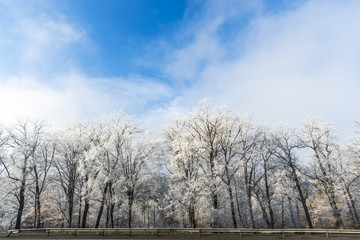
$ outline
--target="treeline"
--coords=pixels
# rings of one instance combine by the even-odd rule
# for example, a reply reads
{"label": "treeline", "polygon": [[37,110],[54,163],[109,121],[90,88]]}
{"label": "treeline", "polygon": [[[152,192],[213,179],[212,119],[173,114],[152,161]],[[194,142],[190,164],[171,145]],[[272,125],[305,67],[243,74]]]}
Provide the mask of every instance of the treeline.
{"label": "treeline", "polygon": [[360,133],[356,132],[345,144],[338,144],[335,129],[328,123],[318,118],[308,118],[301,122],[301,126],[297,128],[283,124],[273,129],[257,125],[247,116],[236,116],[226,107],[211,107],[209,101],[204,100],[191,112],[175,119],[173,123],[165,127],[159,140],[154,141],[134,118],[121,113],[114,114],[98,119],[73,123],[69,128],[50,134],[45,123],[39,120],[19,119],[16,124],[0,127],[0,230],[13,228],[70,227],[88,228],[141,227],[195,227],[296,228],[360,228],[360,222],[358,210],[360,193]]}

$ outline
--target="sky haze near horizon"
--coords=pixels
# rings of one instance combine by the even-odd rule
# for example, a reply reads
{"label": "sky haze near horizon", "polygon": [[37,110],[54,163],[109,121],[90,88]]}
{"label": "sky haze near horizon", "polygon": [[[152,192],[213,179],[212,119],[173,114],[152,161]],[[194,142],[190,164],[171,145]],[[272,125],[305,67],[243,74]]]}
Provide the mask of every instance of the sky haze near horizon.
{"label": "sky haze near horizon", "polygon": [[318,116],[334,124],[340,134],[351,135],[354,119],[360,120],[360,67],[360,2],[355,0],[301,0],[251,1],[237,0],[182,1],[150,0],[116,1],[84,0],[18,1],[0,0],[0,123],[9,123],[20,116],[45,119],[55,130],[69,125],[72,120],[98,117],[121,110],[140,119],[156,135],[164,124],[170,124],[175,113],[182,114],[191,109],[204,97],[213,98],[213,105],[228,105],[236,115],[247,113],[258,123],[267,123],[271,126],[280,122],[298,123],[307,116]]}

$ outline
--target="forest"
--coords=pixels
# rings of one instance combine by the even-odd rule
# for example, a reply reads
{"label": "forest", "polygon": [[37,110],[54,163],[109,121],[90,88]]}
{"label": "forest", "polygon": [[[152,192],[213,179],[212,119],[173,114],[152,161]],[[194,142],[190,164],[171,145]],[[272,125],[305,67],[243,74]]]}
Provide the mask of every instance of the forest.
{"label": "forest", "polygon": [[191,111],[174,119],[155,140],[136,118],[121,112],[95,119],[74,122],[61,131],[52,132],[45,121],[24,118],[18,119],[15,124],[0,125],[0,230],[27,228],[160,228],[346,228],[360,228],[359,208],[360,202],[360,122],[354,122],[354,134],[341,144],[333,125],[319,118],[307,117],[296,127],[284,123],[272,128],[257,124],[248,115],[234,115],[227,106],[214,106],[205,98]]}

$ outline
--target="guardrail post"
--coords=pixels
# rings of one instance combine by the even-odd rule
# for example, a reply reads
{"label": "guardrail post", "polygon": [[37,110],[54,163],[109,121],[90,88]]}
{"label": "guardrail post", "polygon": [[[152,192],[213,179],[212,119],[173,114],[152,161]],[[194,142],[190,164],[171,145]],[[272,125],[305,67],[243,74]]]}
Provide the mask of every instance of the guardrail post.
{"label": "guardrail post", "polygon": [[329,238],[329,235],[327,230],[326,233],[327,238]]}

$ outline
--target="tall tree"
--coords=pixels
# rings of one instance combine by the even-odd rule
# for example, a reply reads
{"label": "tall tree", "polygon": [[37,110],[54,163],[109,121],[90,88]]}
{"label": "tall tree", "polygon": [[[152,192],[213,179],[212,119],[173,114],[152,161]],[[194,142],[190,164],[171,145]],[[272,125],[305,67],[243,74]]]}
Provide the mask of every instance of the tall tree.
{"label": "tall tree", "polygon": [[344,193],[346,197],[348,204],[351,216],[353,223],[356,228],[360,228],[360,217],[357,209],[358,209],[356,201],[356,192],[358,191],[358,187],[360,183],[360,125],[360,121],[355,121],[358,130],[356,131],[354,136],[350,137],[348,142],[343,149],[347,157],[343,158],[348,160],[341,162],[341,180],[343,184],[344,189]]}
{"label": "tall tree", "polygon": [[194,140],[201,142],[202,151],[203,167],[209,187],[213,211],[213,216],[212,227],[219,227],[218,211],[219,209],[219,202],[218,191],[219,186],[218,169],[217,167],[219,159],[219,155],[221,148],[219,144],[220,134],[222,127],[224,114],[227,114],[227,109],[220,107],[211,108],[211,104],[209,99],[203,99],[195,110],[189,114],[189,120],[187,123],[187,128],[191,129],[191,133]]}
{"label": "tall tree", "polygon": [[[7,133],[5,129],[5,128],[0,125],[0,158],[1,166],[4,167],[7,165],[2,161],[5,161],[6,153],[7,148],[6,150],[7,143],[9,138]],[[5,172],[5,168],[3,169],[2,167],[1,174],[4,170]]]}
{"label": "tall tree", "polygon": [[[126,162],[129,164],[135,164],[134,168],[136,168],[139,162],[131,162],[135,156],[133,154],[130,150],[135,150],[131,148],[132,140],[143,133],[143,130],[139,127],[139,123],[132,117],[121,113],[117,113],[98,120],[97,123],[102,130],[101,147],[97,148],[98,154],[102,158],[100,162],[101,169],[100,174],[99,183],[102,190],[102,197],[95,225],[95,229],[99,226],[106,200],[108,197],[110,221],[113,228],[114,223],[113,214],[116,198],[116,193],[115,189],[123,187],[128,190],[127,186],[124,186],[125,176],[126,169],[130,171],[129,174],[133,174],[135,169],[129,169],[132,166],[126,166]],[[133,200],[133,192],[129,191],[129,201]],[[133,206],[131,201],[130,205],[128,206]],[[131,218],[127,220],[131,222]],[[126,189],[126,195],[128,192]]]}
{"label": "tall tree", "polygon": [[288,171],[292,181],[295,185],[298,195],[298,197],[302,205],[309,228],[313,228],[313,225],[307,203],[308,194],[306,190],[302,185],[301,180],[299,176],[299,163],[298,158],[295,152],[300,146],[296,138],[294,129],[289,126],[285,126],[277,129],[273,134],[273,140],[276,147],[275,150],[274,155],[279,159],[279,163]]}
{"label": "tall tree", "polygon": [[15,227],[16,229],[20,229],[23,212],[25,206],[26,192],[28,188],[31,169],[30,168],[31,161],[36,161],[37,154],[36,154],[41,143],[43,137],[45,125],[43,121],[24,119],[18,119],[17,124],[8,130],[9,140],[7,143],[9,148],[9,157],[5,159],[2,159],[2,163],[7,175],[7,176],[14,186],[13,193],[17,200],[17,211]]}
{"label": "tall tree", "polygon": [[168,145],[168,159],[170,164],[171,178],[172,185],[170,191],[171,197],[171,201],[170,205],[174,204],[174,207],[180,209],[184,216],[187,213],[189,225],[190,229],[197,227],[196,218],[196,207],[198,204],[200,195],[203,188],[203,181],[201,181],[202,174],[201,155],[202,151],[201,142],[194,140],[191,134],[186,130],[186,121],[179,120],[175,122],[175,127],[167,127],[165,130],[166,141]]}
{"label": "tall tree", "polygon": [[35,199],[34,204],[34,227],[39,228],[41,227],[41,207],[42,205],[41,196],[45,189],[47,183],[48,177],[49,172],[53,162],[55,154],[55,143],[48,135],[46,138],[42,139],[35,157],[30,159],[30,163],[29,163],[32,185],[30,189],[33,194]]}
{"label": "tall tree", "polygon": [[336,138],[335,130],[331,126],[320,119],[316,118],[308,118],[302,122],[302,131],[299,140],[302,146],[311,150],[313,154],[310,159],[310,177],[317,180],[320,186],[322,186],[323,190],[327,197],[332,210],[332,212],[336,222],[336,228],[340,228],[344,225],[343,223],[338,205],[336,194],[336,187],[338,180],[339,172],[339,165],[341,158],[339,147],[335,142]]}
{"label": "tall tree", "polygon": [[260,153],[259,157],[261,162],[262,177],[262,181],[258,184],[255,190],[255,195],[258,200],[260,206],[263,213],[263,217],[265,222],[269,228],[275,228],[275,221],[273,201],[274,189],[273,185],[277,182],[274,178],[274,172],[276,168],[276,160],[274,154],[275,148],[273,143],[272,145],[272,140],[268,131],[264,129],[263,131],[263,135],[259,149]]}
{"label": "tall tree", "polygon": [[249,120],[247,116],[239,117],[232,117],[229,110],[229,112],[223,116],[223,125],[220,134],[221,136],[219,142],[221,153],[219,171],[220,177],[223,182],[226,186],[229,198],[233,227],[237,229],[237,222],[236,218],[234,198],[233,189],[233,184],[235,184],[234,178],[241,166],[240,159],[241,158],[239,144],[246,135],[250,126]]}
{"label": "tall tree", "polygon": [[75,200],[76,189],[79,183],[79,161],[83,158],[84,150],[84,143],[86,135],[86,128],[84,123],[79,122],[73,124],[73,126],[57,134],[57,139],[56,158],[54,162],[54,165],[56,168],[57,175],[56,180],[60,186],[64,193],[66,197],[67,207],[67,214],[65,215],[68,228],[71,228],[73,224],[74,202]]}
{"label": "tall tree", "polygon": [[249,125],[241,136],[239,144],[240,154],[240,160],[242,167],[241,177],[243,178],[244,185],[247,201],[250,218],[250,224],[252,228],[256,227],[253,208],[253,203],[252,199],[254,190],[257,186],[261,180],[263,176],[259,168],[261,162],[260,153],[260,148],[263,137],[263,132],[252,124]]}
{"label": "tall tree", "polygon": [[157,143],[147,143],[143,141],[134,139],[128,139],[125,143],[121,153],[122,157],[121,166],[128,203],[128,227],[131,228],[132,226],[132,214],[133,204],[135,200],[137,200],[138,195],[144,184],[146,170],[148,170],[148,166],[150,165],[150,161],[156,161],[155,155],[157,147]]}
{"label": "tall tree", "polygon": [[100,162],[104,160],[104,157],[99,150],[103,147],[103,143],[102,139],[103,135],[103,130],[102,126],[93,121],[88,123],[85,127],[86,127],[86,131],[84,131],[85,139],[83,145],[83,149],[84,153],[79,160],[79,164],[78,166],[79,170],[80,184],[80,201],[83,201],[84,205],[82,213],[81,214],[81,209],[79,206],[79,227],[84,228],[87,226],[87,220],[91,201],[96,200],[96,196],[98,193],[98,180],[99,174],[101,170],[101,166]]}

